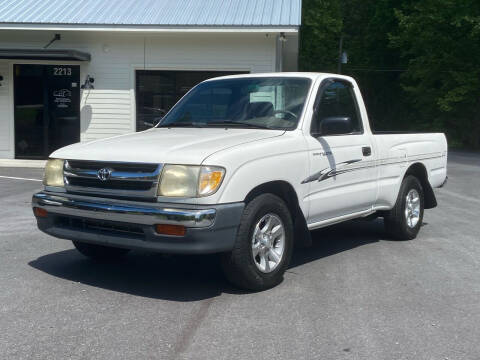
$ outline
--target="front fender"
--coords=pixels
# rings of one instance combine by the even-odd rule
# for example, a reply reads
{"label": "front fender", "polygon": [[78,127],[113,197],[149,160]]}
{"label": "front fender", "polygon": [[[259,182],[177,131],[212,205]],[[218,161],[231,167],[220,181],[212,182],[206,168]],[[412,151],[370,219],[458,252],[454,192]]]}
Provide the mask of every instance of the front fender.
{"label": "front fender", "polygon": [[227,170],[226,177],[216,196],[217,203],[226,203],[244,201],[248,193],[253,189],[262,184],[274,181],[284,181],[290,184],[296,192],[302,211],[306,214],[308,209],[303,203],[303,199],[308,192],[308,184],[302,184],[302,180],[308,175],[308,155],[303,137],[298,134],[289,134],[277,138],[260,141],[244,146],[234,148],[212,155],[203,163],[224,166]]}

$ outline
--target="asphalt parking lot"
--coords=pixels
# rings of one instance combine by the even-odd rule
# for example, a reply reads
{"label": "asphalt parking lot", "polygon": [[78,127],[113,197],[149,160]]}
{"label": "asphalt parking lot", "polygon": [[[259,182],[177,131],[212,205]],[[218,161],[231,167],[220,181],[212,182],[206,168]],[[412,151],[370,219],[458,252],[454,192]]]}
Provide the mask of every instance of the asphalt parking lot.
{"label": "asphalt parking lot", "polygon": [[215,256],[168,256],[134,251],[120,262],[113,264],[97,264],[81,256],[69,242],[53,238],[38,231],[30,207],[31,194],[41,187],[41,169],[0,168],[0,359],[349,359],[480,359],[480,154],[452,153],[449,158],[449,182],[445,188],[436,190],[439,206],[425,213],[425,224],[416,240],[404,242],[391,241],[385,236],[381,221],[355,221],[314,232],[314,246],[296,252],[284,282],[276,288],[260,293],[243,293],[232,288],[222,277]]}

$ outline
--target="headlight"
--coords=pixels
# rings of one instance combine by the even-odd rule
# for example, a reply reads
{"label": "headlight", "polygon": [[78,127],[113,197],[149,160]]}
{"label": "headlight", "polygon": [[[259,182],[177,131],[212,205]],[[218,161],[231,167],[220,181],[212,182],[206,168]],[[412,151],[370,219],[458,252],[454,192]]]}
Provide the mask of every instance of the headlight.
{"label": "headlight", "polygon": [[162,174],[158,190],[158,195],[162,196],[179,197],[195,197],[197,192],[197,183],[199,170],[199,166],[170,165],[165,165]]}
{"label": "headlight", "polygon": [[223,168],[211,166],[198,166],[176,165],[165,165],[161,177],[157,193],[158,196],[176,197],[195,197],[211,195],[217,191],[223,179],[225,172]]}
{"label": "headlight", "polygon": [[44,173],[43,184],[46,186],[54,186],[63,187],[64,185],[63,168],[64,164],[64,160],[58,159],[49,159],[46,164]]}

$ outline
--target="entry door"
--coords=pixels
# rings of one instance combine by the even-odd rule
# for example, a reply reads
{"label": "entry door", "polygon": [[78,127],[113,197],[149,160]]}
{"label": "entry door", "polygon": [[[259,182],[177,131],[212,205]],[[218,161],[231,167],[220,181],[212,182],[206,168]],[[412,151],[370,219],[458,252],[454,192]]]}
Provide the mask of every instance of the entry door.
{"label": "entry door", "polygon": [[[308,222],[311,224],[342,216],[370,210],[374,203],[377,189],[376,178],[375,155],[371,136],[364,132],[360,115],[353,91],[352,85],[344,81],[333,81],[328,85],[321,88],[317,100],[319,104],[318,110],[313,117],[311,133],[307,138],[309,148],[310,166],[310,177],[305,181],[310,184],[308,197],[310,206]],[[327,122],[334,118],[349,119],[350,127],[328,127]]]}
{"label": "entry door", "polygon": [[14,66],[14,106],[15,128],[15,158],[34,159],[45,159],[54,151],[59,148],[80,141],[80,110],[79,105],[80,101],[79,66],[75,65],[47,65],[19,64]]}
{"label": "entry door", "polygon": [[80,141],[80,66],[64,65],[49,65],[45,67],[45,73],[48,90],[48,119],[48,150],[46,156],[57,149]]}
{"label": "entry door", "polygon": [[44,76],[44,67],[41,65],[14,65],[14,100],[15,154],[16,158],[44,158],[47,146],[47,129],[45,126],[47,113],[45,103],[46,95],[46,84]]}

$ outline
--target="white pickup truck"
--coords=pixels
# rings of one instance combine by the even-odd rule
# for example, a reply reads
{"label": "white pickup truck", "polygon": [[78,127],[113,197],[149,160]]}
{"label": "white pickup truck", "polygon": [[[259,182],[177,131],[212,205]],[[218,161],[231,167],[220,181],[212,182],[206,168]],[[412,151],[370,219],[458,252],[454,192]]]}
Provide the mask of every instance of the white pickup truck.
{"label": "white pickup truck", "polygon": [[447,149],[446,137],[441,133],[389,134],[372,133],[363,100],[356,82],[351,77],[319,73],[273,73],[221,77],[202,82],[185,95],[165,116],[156,127],[145,131],[92,142],[71,145],[55,151],[46,165],[43,190],[33,196],[32,205],[40,230],[55,237],[69,239],[82,254],[97,259],[111,258],[123,255],[131,249],[146,249],[167,253],[195,254],[204,253],[220,253],[226,278],[239,287],[256,290],[266,289],[279,283],[288,267],[294,244],[309,244],[309,231],[351,219],[372,216],[383,217],[387,231],[396,239],[414,239],[420,230],[424,211],[437,205],[433,189],[446,183]]}

